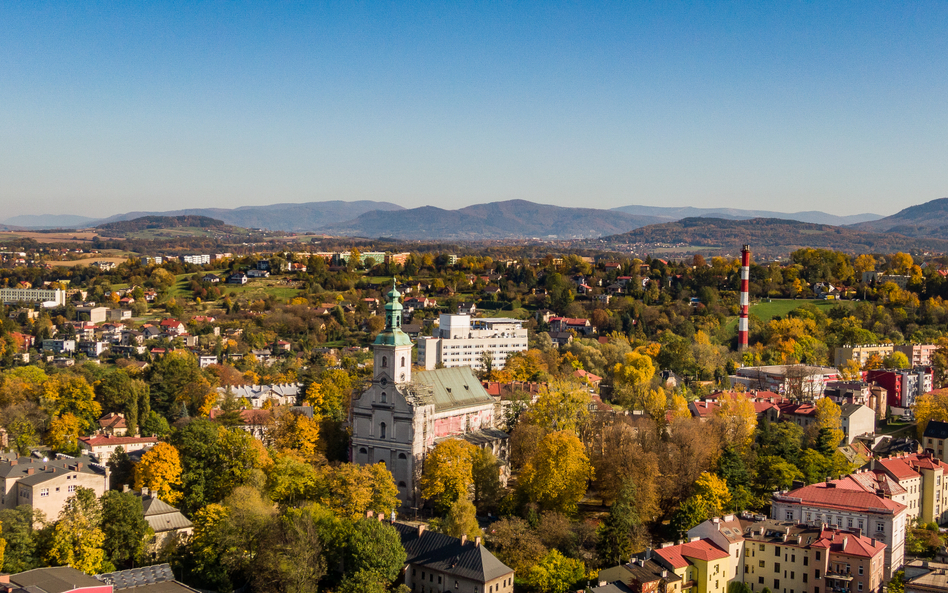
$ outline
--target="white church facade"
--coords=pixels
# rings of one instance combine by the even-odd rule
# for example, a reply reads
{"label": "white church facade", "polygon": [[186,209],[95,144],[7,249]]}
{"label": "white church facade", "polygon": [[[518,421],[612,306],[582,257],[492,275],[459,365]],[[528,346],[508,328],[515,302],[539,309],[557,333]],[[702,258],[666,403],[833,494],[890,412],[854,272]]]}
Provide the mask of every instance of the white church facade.
{"label": "white church facade", "polygon": [[400,293],[393,287],[385,304],[386,326],[373,344],[374,370],[372,381],[368,388],[353,400],[350,410],[352,433],[350,456],[352,461],[363,465],[383,462],[394,477],[403,507],[420,507],[422,502],[419,483],[427,453],[441,440],[448,438],[463,438],[480,447],[490,447],[498,458],[505,462],[507,455],[507,434],[495,428],[495,400],[483,387],[470,367],[457,367],[412,373],[412,341],[401,329],[402,307],[399,301]]}

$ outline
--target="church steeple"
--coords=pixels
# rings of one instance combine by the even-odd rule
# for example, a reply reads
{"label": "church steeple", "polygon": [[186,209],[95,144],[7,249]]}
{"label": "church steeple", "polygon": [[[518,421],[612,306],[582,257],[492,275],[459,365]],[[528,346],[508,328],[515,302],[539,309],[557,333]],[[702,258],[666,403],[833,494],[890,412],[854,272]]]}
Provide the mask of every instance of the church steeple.
{"label": "church steeple", "polygon": [[397,291],[393,277],[393,285],[391,290],[387,293],[388,301],[385,305],[386,324],[385,328],[377,337],[373,346],[375,363],[374,374],[376,380],[386,379],[398,383],[408,382],[411,378],[411,352],[413,344],[409,337],[401,328],[403,307],[399,300],[401,294]]}

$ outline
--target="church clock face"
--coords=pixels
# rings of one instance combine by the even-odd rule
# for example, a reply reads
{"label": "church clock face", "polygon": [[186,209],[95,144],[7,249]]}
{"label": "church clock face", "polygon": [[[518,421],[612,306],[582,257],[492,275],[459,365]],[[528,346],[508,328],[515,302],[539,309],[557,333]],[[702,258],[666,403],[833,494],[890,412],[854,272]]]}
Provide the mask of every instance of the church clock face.
{"label": "church clock face", "polygon": [[403,372],[401,375],[401,380],[404,381],[405,379],[405,375]]}
{"label": "church clock face", "polygon": [[385,387],[387,384],[387,379],[386,377],[382,377],[380,381],[382,387]]}

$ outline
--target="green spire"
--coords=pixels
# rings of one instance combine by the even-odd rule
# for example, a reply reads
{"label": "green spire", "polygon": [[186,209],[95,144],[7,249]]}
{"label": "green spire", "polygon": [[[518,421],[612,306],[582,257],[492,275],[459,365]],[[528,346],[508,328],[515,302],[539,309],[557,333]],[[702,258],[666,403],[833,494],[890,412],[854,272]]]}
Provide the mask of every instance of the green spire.
{"label": "green spire", "polygon": [[388,301],[385,306],[386,323],[386,327],[377,337],[374,343],[376,345],[411,345],[411,340],[408,335],[403,332],[401,328],[403,306],[399,301],[401,294],[397,291],[394,277],[391,291],[387,292]]}

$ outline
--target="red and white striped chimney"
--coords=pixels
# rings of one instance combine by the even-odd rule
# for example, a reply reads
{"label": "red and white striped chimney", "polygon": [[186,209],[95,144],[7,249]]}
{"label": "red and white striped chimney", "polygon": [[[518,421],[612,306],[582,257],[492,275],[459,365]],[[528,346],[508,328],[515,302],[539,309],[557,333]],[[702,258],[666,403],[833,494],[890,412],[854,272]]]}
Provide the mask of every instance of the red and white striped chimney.
{"label": "red and white striped chimney", "polygon": [[739,313],[738,338],[738,351],[744,351],[748,346],[748,327],[749,305],[749,278],[750,250],[749,245],[743,245],[741,253],[742,257],[741,262],[740,312]]}

